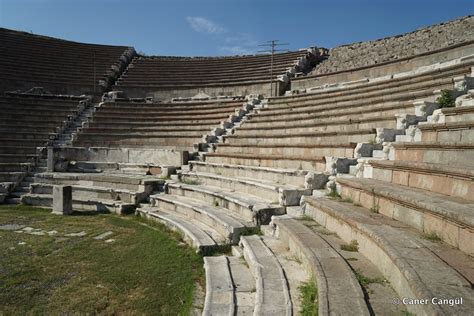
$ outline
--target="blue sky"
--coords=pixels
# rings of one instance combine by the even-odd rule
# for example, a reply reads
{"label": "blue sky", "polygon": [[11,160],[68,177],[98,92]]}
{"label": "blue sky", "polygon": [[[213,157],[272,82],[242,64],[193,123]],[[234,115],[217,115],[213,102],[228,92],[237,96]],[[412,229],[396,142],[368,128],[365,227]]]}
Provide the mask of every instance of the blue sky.
{"label": "blue sky", "polygon": [[474,13],[474,0],[301,0],[127,0],[0,0],[0,26],[45,35],[83,42],[134,46],[136,50],[151,55],[209,56],[255,53],[259,49],[257,45],[267,40],[276,39],[289,43],[289,49],[298,49],[314,45],[329,48],[358,41],[371,40],[407,32],[423,27]]}

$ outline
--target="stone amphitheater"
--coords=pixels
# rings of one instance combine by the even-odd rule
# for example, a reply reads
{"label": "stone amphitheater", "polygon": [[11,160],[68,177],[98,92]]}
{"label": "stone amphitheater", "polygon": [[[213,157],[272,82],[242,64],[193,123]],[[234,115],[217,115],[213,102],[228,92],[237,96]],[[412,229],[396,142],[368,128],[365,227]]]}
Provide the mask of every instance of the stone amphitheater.
{"label": "stone amphitheater", "polygon": [[[206,284],[203,315],[290,315],[300,313],[299,286],[305,282],[316,282],[319,315],[473,315],[474,305],[474,15],[393,37],[327,49],[315,47],[274,55],[273,83],[270,87],[270,55],[200,58],[141,56],[131,47],[84,44],[0,28],[0,203],[53,207],[60,212],[87,211],[133,214],[164,223],[177,232],[204,257]],[[230,249],[226,255],[212,255],[216,249]]]}

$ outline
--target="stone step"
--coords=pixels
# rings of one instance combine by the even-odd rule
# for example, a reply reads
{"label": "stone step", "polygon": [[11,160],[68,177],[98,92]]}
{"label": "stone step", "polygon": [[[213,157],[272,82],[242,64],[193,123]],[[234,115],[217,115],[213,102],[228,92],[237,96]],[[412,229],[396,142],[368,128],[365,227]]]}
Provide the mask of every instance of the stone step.
{"label": "stone step", "polygon": [[239,192],[232,191],[219,187],[214,187],[210,186],[168,182],[166,187],[169,194],[183,196],[204,202],[208,205],[213,205],[217,204],[231,211],[229,215],[236,214],[236,218],[241,218],[246,221],[250,221],[256,223],[268,223],[272,215],[277,214],[284,214],[285,209],[279,205],[273,204],[268,200],[262,197],[256,197],[248,195],[244,195]]}
{"label": "stone step", "polygon": [[315,277],[318,290],[318,312],[322,315],[366,315],[370,314],[363,291],[354,273],[349,265],[339,253],[328,244],[321,236],[317,234],[297,220],[280,216],[274,216],[272,222],[276,227],[276,235],[289,249],[292,254],[302,261],[305,268],[309,274]]}
{"label": "stone step", "polygon": [[[73,210],[76,211],[88,211],[122,214],[128,214],[133,212],[136,208],[136,204],[132,203],[127,203],[119,201],[101,199],[101,200],[96,199],[92,200],[87,198],[83,199],[77,198],[74,197],[72,202]],[[23,204],[41,207],[46,207],[51,208],[53,203],[53,196],[49,194],[33,194],[30,193],[22,195],[20,202]]]}
{"label": "stone step", "polygon": [[11,198],[6,197],[6,199],[4,196],[4,200],[5,204],[10,204],[14,205],[17,204],[21,204],[21,202],[20,198],[15,197]]}
{"label": "stone step", "polygon": [[306,270],[303,266],[301,261],[296,258],[289,250],[287,246],[279,240],[273,235],[273,231],[270,227],[270,225],[262,225],[261,230],[263,234],[262,239],[265,244],[276,257],[284,272],[288,285],[288,289],[289,289],[293,315],[297,315],[302,314],[303,307],[301,299],[302,293],[302,287],[315,281],[310,274]]}
{"label": "stone step", "polygon": [[139,215],[149,219],[158,221],[164,224],[168,227],[183,234],[183,240],[196,249],[196,252],[202,253],[204,255],[218,248],[219,245],[225,245],[225,238],[224,238],[210,228],[194,220],[175,214],[159,211],[155,208],[151,207],[143,208],[144,207],[136,209]]}
{"label": "stone step", "polygon": [[414,88],[419,89],[433,90],[442,89],[438,86],[450,85],[452,88],[452,76],[463,75],[470,72],[469,66],[458,67],[456,69],[445,70],[422,75],[413,76],[408,76],[404,78],[389,78],[384,82],[374,81],[354,86],[342,86],[334,88],[323,87],[323,89],[315,89],[309,93],[283,97],[277,97],[269,99],[269,105],[273,108],[283,108],[288,107],[288,104],[300,105],[304,105],[323,101],[335,103],[349,101],[357,101],[372,98],[382,97],[396,93],[398,95],[404,94],[411,95],[406,92]]}
{"label": "stone step", "polygon": [[27,173],[23,172],[0,172],[0,182],[20,182],[25,175]]}
{"label": "stone step", "polygon": [[438,164],[442,164],[467,168],[474,168],[474,162],[474,144],[447,143],[443,142],[414,142],[410,143],[393,143],[395,160],[419,162]]}
{"label": "stone step", "polygon": [[445,108],[439,109],[434,111],[432,116],[428,117],[428,123],[452,123],[468,121],[474,121],[474,106],[459,106],[461,107]]}
{"label": "stone step", "polygon": [[226,238],[227,242],[233,244],[238,244],[241,232],[246,232],[255,227],[253,223],[231,216],[229,210],[217,205],[210,206],[205,204],[201,201],[177,195],[163,194],[155,194],[150,196],[151,205],[154,206],[160,210],[169,213],[176,213],[197,220],[214,229]]}
{"label": "stone step", "polygon": [[33,180],[37,183],[56,185],[73,185],[91,187],[105,187],[116,190],[126,190],[140,192],[151,192],[154,187],[164,184],[164,180],[156,176],[149,176],[129,174],[119,173],[88,173],[58,172],[48,173],[40,173],[36,174]]}
{"label": "stone step", "polygon": [[[307,227],[312,233],[317,235],[344,260],[352,271],[364,293],[366,304],[372,315],[400,315],[407,311],[403,304],[398,305],[393,303],[396,298],[400,299],[396,292],[380,271],[378,267],[373,264],[365,257],[357,251],[351,251],[352,244],[346,242],[335,233],[318,224],[309,216],[301,214],[297,221]],[[303,210],[305,208],[299,207]]]}
{"label": "stone step", "polygon": [[[119,189],[107,187],[94,186],[90,186],[72,185],[72,194],[74,199],[81,200],[89,200],[93,201],[100,200],[121,201],[121,202],[137,204],[145,199],[147,194],[140,192],[132,191],[124,189]],[[32,183],[30,187],[30,192],[33,194],[47,194],[52,195],[54,185],[50,184],[38,183]]]}
{"label": "stone step", "polygon": [[236,129],[235,134],[237,136],[251,136],[257,134],[261,136],[271,136],[275,135],[280,137],[283,133],[289,136],[293,134],[328,132],[353,132],[361,130],[373,129],[378,127],[391,128],[393,129],[397,127],[396,119],[393,115],[388,117],[378,117],[378,118],[365,121],[352,120],[342,121],[337,121],[333,123],[322,121],[315,123],[304,124],[297,121],[284,127],[275,126],[265,127],[245,128],[245,124],[240,128]]}
{"label": "stone step", "polygon": [[296,156],[304,157],[305,156],[315,156],[320,157],[327,156],[346,157],[350,158],[354,157],[354,151],[358,143],[344,143],[300,144],[290,143],[278,145],[252,145],[244,144],[236,145],[225,143],[221,143],[217,144],[217,148],[216,152],[219,154],[228,154],[232,153],[260,155],[273,155]]}
{"label": "stone step", "polygon": [[27,172],[32,168],[33,164],[31,163],[0,163],[0,174],[4,172]]}
{"label": "stone step", "polygon": [[322,188],[327,180],[328,176],[322,173],[316,173],[304,170],[290,169],[281,169],[260,167],[240,165],[222,164],[205,162],[191,161],[189,163],[191,171],[207,173],[212,173],[223,176],[236,178],[240,177],[273,182],[278,184],[282,183],[302,188],[307,188],[318,189]]}
{"label": "stone step", "polygon": [[458,167],[451,167],[447,165],[401,161],[391,161],[385,160],[377,161],[368,161],[372,168],[370,178],[401,185],[430,191],[474,201],[474,171],[471,169],[465,169]]}
{"label": "stone step", "polygon": [[299,188],[294,186],[274,183],[272,182],[264,182],[261,180],[256,181],[250,178],[246,178],[240,177],[238,178],[222,176],[217,174],[190,171],[188,172],[182,172],[181,176],[184,182],[189,181],[194,181],[198,184],[200,184],[222,188],[229,190],[236,191],[254,196],[263,196],[267,199],[276,204],[278,203],[283,206],[299,205],[299,202],[302,195],[309,195],[312,191],[311,189]]}
{"label": "stone step", "polygon": [[464,121],[451,123],[427,124],[419,125],[418,128],[421,133],[421,141],[426,142],[442,142],[447,143],[470,144],[474,144],[474,120],[472,121]]}
{"label": "stone step", "polygon": [[285,134],[281,132],[271,135],[261,135],[257,132],[252,135],[239,136],[241,135],[224,135],[225,143],[237,145],[243,144],[254,145],[278,145],[291,143],[300,144],[329,143],[333,142],[340,143],[347,143],[352,142],[356,143],[373,142],[375,141],[376,133],[375,129],[363,129],[349,132],[340,131],[324,132],[301,133]]}
{"label": "stone step", "polygon": [[228,258],[225,256],[218,256],[216,257],[204,257],[204,265],[206,280],[206,292],[203,312],[202,315],[227,315],[231,316],[235,315],[236,309],[236,300],[234,294],[234,287],[230,270]]}
{"label": "stone step", "polygon": [[274,254],[265,244],[259,236],[254,235],[252,236],[243,236],[240,243],[243,248],[244,257],[248,264],[251,272],[256,281],[256,294],[254,315],[268,315],[272,314],[283,315],[292,315],[292,305],[287,280],[280,264]]}
{"label": "stone step", "polygon": [[474,215],[472,211],[474,207],[474,202],[429,191],[371,179],[367,179],[343,177],[337,177],[336,181],[341,187],[341,197],[349,199],[367,208],[413,227],[426,234],[435,234],[443,241],[471,255],[474,255]]}
{"label": "stone step", "polygon": [[244,128],[272,127],[271,126],[283,128],[296,122],[300,124],[331,124],[353,120],[356,122],[364,120],[376,120],[383,116],[387,118],[394,118],[396,114],[400,113],[413,114],[415,110],[411,101],[399,102],[381,103],[374,105],[363,104],[353,107],[333,107],[326,109],[320,109],[316,108],[299,111],[293,111],[283,115],[261,116],[260,113],[250,114],[248,118],[242,126]]}
{"label": "stone step", "polygon": [[253,277],[247,264],[242,256],[234,257],[236,256],[228,256],[229,266],[234,287],[235,303],[235,307],[236,315],[253,315],[255,304],[256,281]]}
{"label": "stone step", "polygon": [[295,156],[267,154],[248,154],[226,153],[207,153],[205,156],[205,161],[211,163],[217,163],[233,165],[240,165],[261,167],[279,169],[298,169],[312,171],[322,172],[326,171],[326,161],[325,157],[319,156]]}
{"label": "stone step", "polygon": [[[474,302],[472,294],[473,268],[473,259],[459,251],[422,239],[417,232],[401,224],[386,218],[382,215],[374,214],[367,210],[349,203],[344,203],[326,198],[305,197],[305,214],[309,215],[319,224],[336,233],[346,242],[355,246],[357,250],[378,267],[384,276],[395,290],[409,312],[421,315],[437,315],[468,314],[474,307]],[[447,298],[459,298],[463,298],[463,304],[453,306],[437,304],[432,304],[432,299]],[[427,304],[410,304],[410,299],[425,299]],[[444,252],[445,257],[439,257]],[[435,249],[440,252],[435,253]]]}

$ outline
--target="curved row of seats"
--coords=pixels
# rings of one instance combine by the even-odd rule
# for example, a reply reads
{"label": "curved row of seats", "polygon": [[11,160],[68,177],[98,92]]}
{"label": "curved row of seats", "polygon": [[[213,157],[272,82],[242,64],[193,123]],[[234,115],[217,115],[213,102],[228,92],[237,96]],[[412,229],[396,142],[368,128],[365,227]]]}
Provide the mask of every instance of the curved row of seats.
{"label": "curved row of seats", "polygon": [[[385,180],[356,178],[340,174],[349,172],[360,156],[364,162],[390,143],[394,144],[396,157],[399,149],[396,140],[406,136],[407,123],[400,127],[396,117],[414,116],[421,120],[414,101],[425,100],[433,102],[441,89],[453,89],[455,81],[471,73],[472,62],[468,59],[461,62],[444,65],[436,70],[372,81],[349,87],[322,89],[318,92],[269,99],[268,105],[249,114],[232,135],[224,135],[224,142],[216,144],[215,151],[204,155],[206,161],[193,161],[180,172],[180,181],[169,181],[166,193],[153,195],[154,206],[141,212],[184,232],[195,246],[231,244],[236,241],[227,237],[233,224],[225,216],[260,224],[268,223],[271,216],[299,209],[302,196],[304,213],[314,219],[313,225],[322,231],[310,231],[298,224],[274,217],[273,224],[277,229],[279,238],[302,263],[308,275],[313,275],[318,288],[318,302],[323,313],[344,314],[357,308],[361,315],[371,310],[383,313],[394,308],[396,314],[406,310],[420,314],[447,314],[450,309],[445,306],[393,306],[389,301],[406,297],[471,297],[474,265],[470,248],[472,237],[472,206],[468,196],[471,189],[468,185],[450,184],[458,191],[457,202],[449,195],[441,196],[436,190],[446,190],[449,185],[428,187],[435,179],[422,183],[418,179],[405,188]],[[209,272],[208,311],[239,309],[239,302],[233,299],[237,286],[228,280],[227,301],[222,305],[210,298],[220,288]],[[344,200],[311,195],[314,190],[323,188],[328,180],[335,180]],[[288,288],[276,289],[274,294],[283,299],[275,307],[283,316],[296,300],[284,301]],[[374,291],[366,284],[363,273],[373,275],[385,288]],[[233,275],[228,266],[232,257],[218,259],[222,275]],[[456,306],[453,310],[463,313],[473,306],[472,300],[467,298],[463,306]],[[362,265],[347,259],[352,257],[343,249],[356,248],[357,260],[364,261]],[[258,254],[266,252],[262,249],[256,254],[243,254],[252,271],[251,261],[258,261]],[[470,125],[466,124],[460,137],[469,146]],[[268,301],[264,294],[255,299],[254,312]],[[275,258],[260,261],[261,269],[271,269]],[[272,282],[269,275],[252,273],[256,280]],[[384,167],[389,162],[378,159],[373,164],[372,169]],[[336,281],[344,274],[344,298],[341,302],[341,281]],[[219,220],[207,221],[197,214],[206,214],[207,218],[218,215]],[[218,262],[206,261],[206,269],[212,270]],[[277,252],[272,252],[278,263],[283,261]],[[431,126],[419,125],[420,130],[432,130]],[[454,280],[450,286],[441,286],[446,280]],[[244,251],[247,244],[246,238],[241,238]],[[287,285],[294,280],[290,277],[285,277]],[[399,174],[397,179],[406,179],[405,175]],[[391,177],[382,171],[377,175]],[[365,273],[361,267],[372,267]],[[416,262],[421,257],[427,261]],[[468,157],[459,152],[459,157]]]}
{"label": "curved row of seats", "polygon": [[95,147],[154,147],[180,149],[192,151],[194,145],[202,142],[203,137],[211,134],[212,130],[218,128],[243,107],[244,101],[221,101],[166,103],[106,102],[99,105],[91,120],[75,137],[73,142],[74,146]]}
{"label": "curved row of seats", "polygon": [[2,70],[0,77],[2,91],[19,89],[25,91],[33,87],[41,86],[55,94],[67,93],[76,94],[100,92],[99,81],[105,78],[112,65],[116,65],[122,56],[128,48],[123,46],[111,46],[79,43],[0,28],[0,42],[2,42],[2,49],[0,53],[0,66]]}
{"label": "curved row of seats", "polygon": [[[157,87],[186,86],[198,86],[236,84],[244,82],[249,82],[268,81],[270,76],[270,55],[257,55],[255,56],[248,56],[213,58],[192,58],[140,57],[135,59],[130,65],[127,70],[117,82],[117,86],[130,87],[150,86]],[[273,74],[275,79],[280,75],[284,73],[297,62],[297,59],[305,55],[307,51],[298,51],[296,52],[284,53],[276,54],[274,58],[274,69]]]}

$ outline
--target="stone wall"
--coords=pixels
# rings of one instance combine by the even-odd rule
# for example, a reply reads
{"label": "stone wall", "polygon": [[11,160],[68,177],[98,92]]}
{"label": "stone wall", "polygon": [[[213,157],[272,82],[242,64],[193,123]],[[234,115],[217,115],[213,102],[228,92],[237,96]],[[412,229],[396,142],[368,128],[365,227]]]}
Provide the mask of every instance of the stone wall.
{"label": "stone wall", "polygon": [[468,16],[466,17],[420,29],[413,32],[372,41],[355,43],[334,48],[329,51],[329,58],[318,65],[311,74],[318,75],[373,65],[396,60],[437,50],[464,42],[474,40],[474,16]]}

